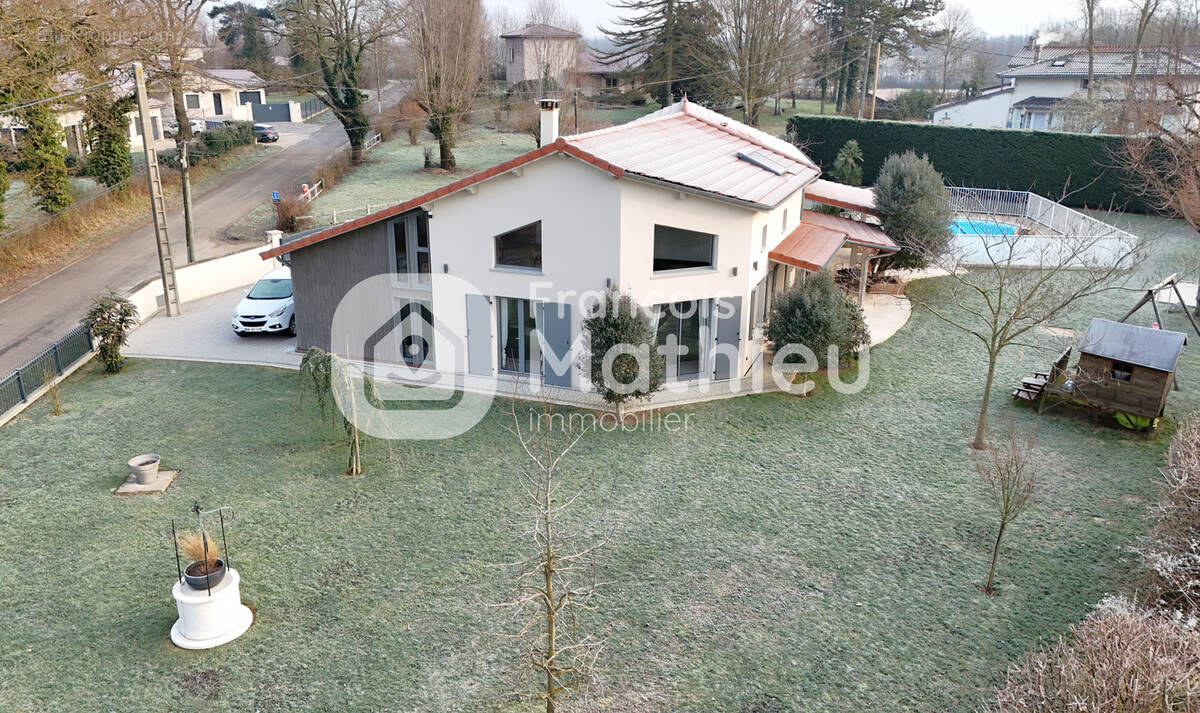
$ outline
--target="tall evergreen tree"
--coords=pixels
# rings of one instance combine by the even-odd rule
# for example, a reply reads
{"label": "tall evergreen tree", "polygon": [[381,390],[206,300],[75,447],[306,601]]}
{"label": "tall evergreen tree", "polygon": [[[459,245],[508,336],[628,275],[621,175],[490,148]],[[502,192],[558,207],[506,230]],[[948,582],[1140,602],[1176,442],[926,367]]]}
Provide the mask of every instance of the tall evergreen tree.
{"label": "tall evergreen tree", "polygon": [[675,79],[681,75],[676,64],[680,50],[681,36],[677,29],[681,6],[694,0],[618,0],[613,5],[622,15],[615,28],[601,28],[613,43],[615,49],[602,55],[602,61],[607,64],[624,64],[638,61],[643,83],[647,84],[651,94],[664,106],[671,103],[679,94]]}
{"label": "tall evergreen tree", "polygon": [[226,47],[241,67],[259,71],[269,68],[271,64],[271,43],[268,39],[268,34],[278,19],[270,8],[257,7],[246,2],[239,1],[212,7],[208,13],[209,17],[217,20],[217,37]]}
{"label": "tall evergreen tree", "polygon": [[[43,101],[18,110],[16,114],[25,131],[19,143],[19,154],[26,168],[26,179],[39,207],[46,212],[56,214],[66,210],[73,202],[66,163],[67,152],[64,129],[58,123],[51,103]],[[27,102],[43,100],[53,96],[51,90],[36,86],[17,93],[17,97]]]}
{"label": "tall evergreen tree", "polygon": [[111,188],[119,185],[132,175],[128,130],[128,114],[134,107],[135,99],[132,95],[115,99],[109,87],[103,87],[86,95],[84,106],[84,123],[89,151],[86,162],[88,173],[103,185]]}
{"label": "tall evergreen tree", "polygon": [[720,18],[708,0],[681,3],[676,9],[677,19],[672,26],[674,37],[670,43],[677,48],[674,64],[677,69],[673,85],[677,94],[708,106],[719,107],[730,103],[734,95],[734,90],[721,70],[727,62],[727,53],[716,40],[720,30]]}

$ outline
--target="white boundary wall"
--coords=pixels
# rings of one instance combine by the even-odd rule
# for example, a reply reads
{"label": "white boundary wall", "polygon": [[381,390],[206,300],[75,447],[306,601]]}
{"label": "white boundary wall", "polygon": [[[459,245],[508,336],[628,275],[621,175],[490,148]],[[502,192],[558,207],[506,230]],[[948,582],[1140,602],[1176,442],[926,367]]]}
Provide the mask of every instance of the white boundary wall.
{"label": "white boundary wall", "polygon": [[[267,244],[221,257],[197,262],[176,269],[175,274],[181,304],[213,295],[250,284],[266,273],[281,266],[277,259],[263,260],[260,254],[278,245],[280,236],[277,231],[268,231],[269,239]],[[156,277],[127,296],[138,309],[139,321],[144,322],[165,306],[161,278]]]}

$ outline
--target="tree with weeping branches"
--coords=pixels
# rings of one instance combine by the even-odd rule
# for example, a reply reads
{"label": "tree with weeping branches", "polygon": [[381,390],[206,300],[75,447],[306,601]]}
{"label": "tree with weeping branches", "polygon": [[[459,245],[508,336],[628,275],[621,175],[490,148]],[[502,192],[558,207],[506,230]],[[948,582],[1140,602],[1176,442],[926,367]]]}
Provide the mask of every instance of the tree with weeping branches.
{"label": "tree with weeping branches", "polygon": [[[374,392],[370,380],[364,373],[362,384],[356,384],[344,361],[338,356],[315,347],[308,350],[302,360],[300,370],[301,388],[300,393],[302,402],[306,393],[312,396],[322,419],[343,427],[346,435],[349,452],[346,475],[358,475],[363,472],[361,456],[361,436],[356,418],[356,389],[363,388],[369,394]],[[345,410],[350,410],[350,416],[346,415]]]}
{"label": "tree with weeping branches", "polygon": [[605,642],[583,631],[582,616],[593,609],[592,602],[596,589],[594,556],[603,541],[581,548],[578,534],[565,525],[564,513],[581,495],[564,493],[563,460],[586,433],[568,415],[556,414],[553,406],[543,402],[541,410],[528,409],[529,424],[523,426],[515,398],[508,409],[512,424],[506,428],[515,436],[521,453],[516,470],[524,501],[531,518],[520,539],[532,549],[528,556],[512,565],[516,572],[516,597],[498,605],[515,610],[521,629],[511,636],[522,644],[519,675],[534,690],[546,713],[554,713],[569,693],[582,691],[594,681],[597,661]]}

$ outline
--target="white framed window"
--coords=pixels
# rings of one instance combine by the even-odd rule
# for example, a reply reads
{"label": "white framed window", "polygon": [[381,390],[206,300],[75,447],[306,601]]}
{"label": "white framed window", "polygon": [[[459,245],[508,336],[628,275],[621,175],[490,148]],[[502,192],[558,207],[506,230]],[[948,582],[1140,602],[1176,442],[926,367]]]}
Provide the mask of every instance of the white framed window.
{"label": "white framed window", "polygon": [[761,236],[761,249],[765,251],[767,246],[768,232],[768,227],[765,223],[762,227]]}
{"label": "white framed window", "polygon": [[711,332],[710,324],[711,300],[703,299],[658,304],[654,306],[656,337],[656,348],[663,347],[666,360],[665,377],[670,380],[685,380],[698,379],[706,371],[708,344]]}
{"label": "white framed window", "polygon": [[184,93],[184,105],[187,110],[200,110],[200,95],[195,93]]}

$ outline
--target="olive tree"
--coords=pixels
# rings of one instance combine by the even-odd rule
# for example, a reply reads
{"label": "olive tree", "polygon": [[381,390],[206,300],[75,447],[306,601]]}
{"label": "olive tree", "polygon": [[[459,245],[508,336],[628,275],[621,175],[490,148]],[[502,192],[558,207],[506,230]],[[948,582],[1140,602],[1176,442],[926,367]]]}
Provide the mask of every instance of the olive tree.
{"label": "olive tree", "polygon": [[775,298],[765,335],[777,352],[788,345],[804,345],[811,349],[822,366],[827,366],[828,348],[835,345],[844,359],[870,343],[870,336],[865,324],[861,308],[836,285],[831,274],[825,270],[809,274],[802,283]]}
{"label": "olive tree", "polygon": [[629,402],[646,398],[663,387],[665,372],[665,357],[656,348],[656,337],[654,325],[646,311],[628,294],[611,290],[606,292],[583,322],[583,330],[589,345],[590,378],[594,387],[607,402],[617,407],[619,416],[623,416],[623,408]]}
{"label": "olive tree", "polygon": [[949,246],[951,211],[949,199],[943,179],[926,157],[909,151],[889,156],[879,171],[874,187],[876,207],[883,229],[901,248],[897,253],[879,260],[879,268],[924,268],[930,263],[931,257],[944,254]]}

